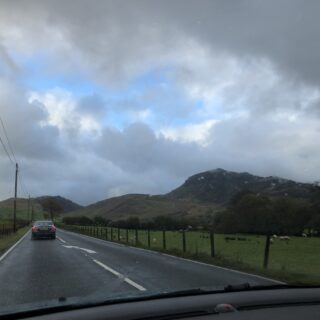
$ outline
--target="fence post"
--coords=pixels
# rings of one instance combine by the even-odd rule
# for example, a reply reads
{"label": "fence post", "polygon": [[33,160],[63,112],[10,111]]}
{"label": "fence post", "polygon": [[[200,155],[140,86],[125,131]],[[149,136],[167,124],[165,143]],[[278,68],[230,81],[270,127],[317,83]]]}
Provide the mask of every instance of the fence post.
{"label": "fence post", "polygon": [[163,232],[163,249],[166,250],[166,233],[164,229]]}
{"label": "fence post", "polygon": [[148,229],[148,246],[150,249],[151,245],[150,233],[150,229]]}
{"label": "fence post", "polygon": [[126,242],[129,243],[129,229],[126,229]]}
{"label": "fence post", "polygon": [[135,229],[135,244],[137,247],[138,243],[138,229]]}
{"label": "fence post", "polygon": [[270,236],[269,233],[266,237],[266,241],[264,254],[264,258],[263,267],[266,268],[268,267],[269,256],[270,242]]}
{"label": "fence post", "polygon": [[211,253],[211,257],[214,257],[215,255],[215,242],[214,235],[213,231],[210,231],[210,241]]}
{"label": "fence post", "polygon": [[183,230],[182,233],[182,243],[183,251],[185,254],[186,250],[186,237],[185,230]]}
{"label": "fence post", "polygon": [[118,241],[120,241],[120,228],[118,226]]}

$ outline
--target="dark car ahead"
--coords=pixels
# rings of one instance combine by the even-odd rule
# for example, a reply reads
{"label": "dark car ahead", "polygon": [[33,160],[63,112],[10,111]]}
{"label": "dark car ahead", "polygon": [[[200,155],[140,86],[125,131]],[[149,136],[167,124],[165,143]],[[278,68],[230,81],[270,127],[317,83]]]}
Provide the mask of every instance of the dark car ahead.
{"label": "dark car ahead", "polygon": [[55,239],[56,237],[56,227],[55,227],[53,222],[51,221],[35,221],[32,227],[32,239],[48,238]]}

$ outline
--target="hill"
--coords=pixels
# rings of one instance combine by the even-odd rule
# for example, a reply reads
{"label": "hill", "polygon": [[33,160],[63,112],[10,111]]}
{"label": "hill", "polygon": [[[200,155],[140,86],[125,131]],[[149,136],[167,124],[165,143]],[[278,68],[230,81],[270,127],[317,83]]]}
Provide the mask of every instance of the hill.
{"label": "hill", "polygon": [[101,201],[75,211],[68,213],[67,216],[86,216],[91,218],[95,216],[100,216],[112,220],[117,220],[126,219],[132,216],[137,216],[143,219],[150,218],[161,215],[170,215],[178,217],[193,215],[200,215],[209,210],[217,210],[218,208],[215,204],[203,205],[194,200],[190,201],[185,199],[181,200],[177,199],[176,201],[165,196],[159,195],[152,196],[144,194],[128,194],[123,196],[115,197]]}
{"label": "hill", "polygon": [[203,172],[190,177],[178,188],[164,195],[129,194],[100,201],[90,205],[68,213],[67,216],[87,216],[91,218],[95,216],[100,216],[112,220],[116,220],[125,219],[131,216],[137,216],[143,219],[150,218],[161,215],[169,215],[178,217],[195,216],[214,213],[226,207],[232,198],[238,193],[242,191],[249,191],[273,197],[287,196],[293,198],[311,199],[315,193],[315,187],[311,184],[294,182],[294,181],[271,176],[269,177],[261,177],[250,174],[246,172],[242,173],[233,172],[220,169]]}
{"label": "hill", "polygon": [[[0,202],[0,222],[2,221],[11,220],[13,215],[13,207],[14,199],[12,198],[11,198],[1,201]],[[17,219],[25,220],[30,219],[31,219],[31,208],[30,208],[28,217],[28,199],[22,198],[18,198],[17,201]],[[32,201],[34,212],[33,216],[34,220],[39,219],[43,219],[44,216],[42,206],[38,203],[34,201]]]}
{"label": "hill", "polygon": [[62,212],[64,213],[76,210],[82,208],[82,206],[70,200],[60,196],[43,196],[35,198],[34,199],[35,201],[39,203],[47,199],[51,199],[58,203],[61,207],[62,208]]}
{"label": "hill", "polygon": [[219,168],[214,170],[200,173],[192,176],[187,179],[184,184],[167,194],[168,197],[172,199],[193,199],[202,202],[216,203],[224,206],[228,204],[234,195],[242,191],[249,191],[273,197],[286,196],[293,198],[311,199],[315,191],[313,184],[293,182],[294,181],[272,176],[266,177],[255,176],[246,172],[240,173],[228,171]]}

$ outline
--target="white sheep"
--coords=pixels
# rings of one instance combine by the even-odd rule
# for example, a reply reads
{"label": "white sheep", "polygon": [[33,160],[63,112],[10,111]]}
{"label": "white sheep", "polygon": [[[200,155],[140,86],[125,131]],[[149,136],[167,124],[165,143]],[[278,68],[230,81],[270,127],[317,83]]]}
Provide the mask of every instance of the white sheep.
{"label": "white sheep", "polygon": [[279,239],[282,240],[286,240],[286,241],[290,240],[290,237],[288,236],[280,236]]}

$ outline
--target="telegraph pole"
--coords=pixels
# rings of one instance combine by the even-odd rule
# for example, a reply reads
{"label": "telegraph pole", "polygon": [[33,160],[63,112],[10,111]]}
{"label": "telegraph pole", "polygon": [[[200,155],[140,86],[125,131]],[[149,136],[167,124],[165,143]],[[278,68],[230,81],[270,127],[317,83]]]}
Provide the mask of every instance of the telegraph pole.
{"label": "telegraph pole", "polygon": [[31,211],[31,222],[33,222],[34,216],[34,207],[32,204]]}
{"label": "telegraph pole", "polygon": [[17,199],[17,191],[18,175],[18,163],[16,163],[15,180],[15,186],[14,203],[13,220],[13,231],[16,232],[16,215]]}
{"label": "telegraph pole", "polygon": [[27,221],[29,225],[30,222],[30,196],[29,194],[28,201],[28,206],[27,217]]}

